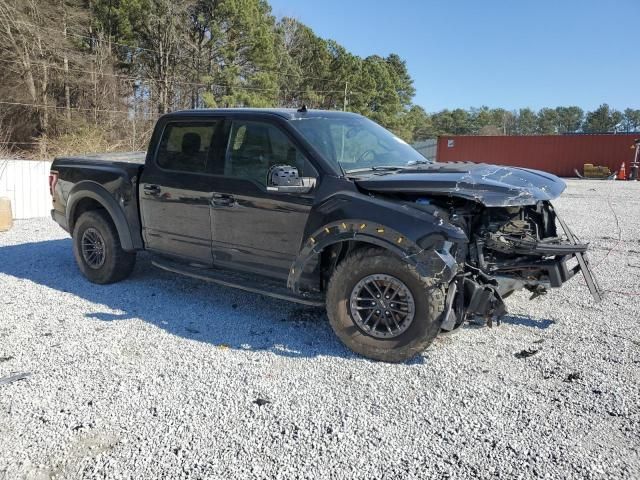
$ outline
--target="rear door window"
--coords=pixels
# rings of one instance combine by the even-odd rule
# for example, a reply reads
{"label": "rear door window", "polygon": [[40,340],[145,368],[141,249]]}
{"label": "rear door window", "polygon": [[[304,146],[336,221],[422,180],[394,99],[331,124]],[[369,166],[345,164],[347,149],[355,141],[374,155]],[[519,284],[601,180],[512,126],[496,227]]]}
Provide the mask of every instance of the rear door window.
{"label": "rear door window", "polygon": [[220,121],[209,121],[207,122],[190,122],[170,123],[165,127],[156,158],[157,164],[163,169],[195,173],[206,172],[208,164],[212,161],[215,150],[215,133]]}

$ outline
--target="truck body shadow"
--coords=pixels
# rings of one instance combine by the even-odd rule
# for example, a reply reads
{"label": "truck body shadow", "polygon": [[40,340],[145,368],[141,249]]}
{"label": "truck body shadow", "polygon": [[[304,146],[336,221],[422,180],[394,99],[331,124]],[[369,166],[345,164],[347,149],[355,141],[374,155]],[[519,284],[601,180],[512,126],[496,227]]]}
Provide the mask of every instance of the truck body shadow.
{"label": "truck body shadow", "polygon": [[[150,256],[143,253],[138,255],[138,261],[132,276],[123,282],[109,285],[95,285],[86,280],[79,271],[73,257],[71,239],[59,239],[0,247],[0,273],[27,280],[51,289],[51,305],[55,304],[55,295],[71,294],[105,308],[83,314],[86,318],[109,322],[115,322],[140,319],[179,337],[209,343],[220,347],[249,351],[264,350],[288,357],[334,356],[367,361],[346,349],[334,335],[322,308],[302,306],[256,294],[249,293],[183,277],[159,270],[151,265]],[[547,328],[553,321],[510,316],[505,318],[505,322],[535,328]],[[424,354],[409,363],[422,363],[426,359]]]}
{"label": "truck body shadow", "polygon": [[[58,295],[72,294],[91,303],[83,316],[105,322],[115,322],[140,319],[179,337],[209,343],[220,347],[244,350],[267,350],[282,356],[311,357],[323,355],[362,359],[345,348],[333,334],[323,309],[315,307],[308,307],[195,280],[166,272],[152,266],[149,254],[139,254],[136,267],[131,277],[123,282],[107,285],[93,285],[82,276],[75,263],[70,238],[0,247],[0,273],[33,282],[51,289],[48,302],[54,307]],[[5,301],[19,301],[21,299],[5,297]]]}

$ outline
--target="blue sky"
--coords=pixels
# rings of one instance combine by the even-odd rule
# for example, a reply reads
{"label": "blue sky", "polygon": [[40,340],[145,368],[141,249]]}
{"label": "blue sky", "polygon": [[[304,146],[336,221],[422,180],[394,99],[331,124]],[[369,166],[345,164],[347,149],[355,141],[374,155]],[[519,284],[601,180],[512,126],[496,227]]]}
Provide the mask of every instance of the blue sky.
{"label": "blue sky", "polygon": [[510,0],[423,1],[415,0],[268,0],[276,16],[291,16],[310,26],[319,36],[336,40],[352,52],[361,56],[396,53],[406,60],[416,88],[414,103],[421,105],[428,111],[485,105],[515,109],[528,106],[537,109],[547,106],[577,105],[590,111],[603,102],[619,109],[640,107],[640,0]]}

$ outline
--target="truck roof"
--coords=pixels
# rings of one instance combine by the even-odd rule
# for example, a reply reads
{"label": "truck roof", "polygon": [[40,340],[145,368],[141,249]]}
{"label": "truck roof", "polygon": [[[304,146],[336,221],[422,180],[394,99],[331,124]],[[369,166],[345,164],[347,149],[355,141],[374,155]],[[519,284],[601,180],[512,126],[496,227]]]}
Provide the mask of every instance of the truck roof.
{"label": "truck roof", "polygon": [[233,113],[256,114],[264,114],[277,115],[288,120],[292,120],[304,118],[317,118],[321,117],[326,118],[332,118],[349,116],[352,117],[360,117],[360,115],[354,113],[334,110],[319,110],[309,109],[305,111],[301,111],[291,108],[216,108],[212,109],[192,109],[173,112],[166,114],[165,117],[176,117],[200,115],[205,116],[211,114],[229,114]]}

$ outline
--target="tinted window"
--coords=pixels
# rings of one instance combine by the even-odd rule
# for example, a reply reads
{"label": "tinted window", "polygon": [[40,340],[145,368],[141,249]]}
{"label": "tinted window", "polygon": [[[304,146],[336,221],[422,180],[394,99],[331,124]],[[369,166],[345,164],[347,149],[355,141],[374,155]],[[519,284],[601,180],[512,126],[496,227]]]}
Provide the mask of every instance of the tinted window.
{"label": "tinted window", "polygon": [[232,126],[225,163],[224,175],[247,179],[255,181],[262,185],[266,185],[269,168],[275,165],[289,165],[297,168],[301,177],[318,177],[316,172],[306,158],[300,151],[278,127],[263,122],[243,121],[235,121]]}
{"label": "tinted window", "polygon": [[191,123],[182,123],[168,124],[165,128],[157,156],[157,162],[159,166],[166,169],[190,172],[205,172],[210,158],[217,122],[195,122]]}

